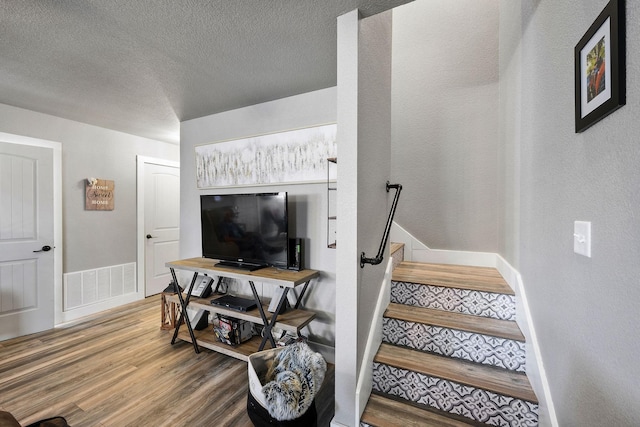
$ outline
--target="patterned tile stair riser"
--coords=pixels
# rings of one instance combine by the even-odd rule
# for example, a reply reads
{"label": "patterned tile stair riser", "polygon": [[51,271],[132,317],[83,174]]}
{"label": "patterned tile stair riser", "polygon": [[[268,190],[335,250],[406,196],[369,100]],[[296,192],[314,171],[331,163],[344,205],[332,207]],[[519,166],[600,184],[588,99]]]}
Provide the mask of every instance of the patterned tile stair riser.
{"label": "patterned tile stair riser", "polygon": [[516,314],[515,296],[488,292],[443,287],[439,286],[417,284],[408,282],[392,281],[391,288],[391,302],[409,305],[436,309],[504,320],[515,320]]}
{"label": "patterned tile stair riser", "polygon": [[524,342],[453,329],[412,322],[391,318],[383,318],[383,341],[391,344],[409,347],[419,350],[516,371],[525,372],[526,360],[525,346]]}
{"label": "patterned tile stair riser", "polygon": [[414,402],[434,407],[443,411],[463,416],[481,423],[499,426],[522,427],[534,427],[538,425],[538,405],[521,399],[502,395],[419,373],[374,362],[373,381],[373,390],[396,396]]}

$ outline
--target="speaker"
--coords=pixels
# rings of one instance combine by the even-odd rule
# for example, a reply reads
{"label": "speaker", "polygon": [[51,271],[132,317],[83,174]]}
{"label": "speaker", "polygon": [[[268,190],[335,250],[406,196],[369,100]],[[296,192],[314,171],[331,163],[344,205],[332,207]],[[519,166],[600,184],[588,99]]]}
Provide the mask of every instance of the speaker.
{"label": "speaker", "polygon": [[303,239],[297,238],[290,238],[289,240],[288,269],[291,270],[299,271],[304,269],[303,264],[304,257],[303,248]]}

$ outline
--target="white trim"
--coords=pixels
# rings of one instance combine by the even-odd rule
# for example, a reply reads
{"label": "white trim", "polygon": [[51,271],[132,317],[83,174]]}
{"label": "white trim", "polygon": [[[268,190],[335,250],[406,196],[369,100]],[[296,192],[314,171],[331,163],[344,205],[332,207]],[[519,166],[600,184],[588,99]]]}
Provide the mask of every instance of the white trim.
{"label": "white trim", "polygon": [[442,250],[437,250],[431,249],[422,243],[407,231],[396,223],[394,222],[391,229],[390,236],[390,241],[397,243],[404,243],[405,247],[405,260],[409,261],[448,264],[456,264],[483,267],[495,267],[495,253]]}
{"label": "white trim", "polygon": [[[100,313],[101,312],[140,300],[137,293],[131,293],[122,296],[114,297],[104,301],[76,308],[63,312],[61,322],[57,323],[56,328],[84,317]],[[161,325],[159,321],[157,325]]]}
{"label": "white trim", "polygon": [[53,218],[54,235],[54,326],[61,322],[63,302],[62,294],[63,256],[63,246],[62,217],[63,213],[62,206],[62,144],[59,142],[23,136],[0,132],[0,138],[3,142],[29,146],[34,146],[52,149],[53,153],[53,207],[54,219]]}
{"label": "white trim", "polygon": [[145,164],[152,164],[180,168],[180,163],[175,161],[168,160],[139,155],[137,155],[137,240],[136,238],[137,246],[137,299],[144,299],[146,282],[145,277],[145,239],[144,235],[145,225],[145,213],[144,209],[145,193],[144,182]]}
{"label": "white trim", "polygon": [[368,337],[362,360],[360,371],[356,387],[356,409],[355,413],[356,417],[356,421],[353,425],[359,425],[361,416],[365,409],[372,390],[373,360],[383,340],[382,325],[384,312],[390,303],[390,295],[391,279],[393,267],[393,259],[389,258],[373,315]]}
{"label": "white trim", "polygon": [[516,314],[516,320],[522,331],[525,336],[527,347],[527,352],[526,371],[534,391],[538,397],[540,402],[539,408],[544,412],[548,414],[551,425],[555,427],[559,426],[541,353],[522,278],[519,272],[514,268],[499,254],[495,254],[496,258],[496,263],[495,267],[509,285],[516,293],[516,301],[517,305]]}
{"label": "white trim", "polygon": [[[63,313],[65,322],[89,315],[137,300],[136,291],[137,267],[135,262],[102,267],[80,271],[63,273]],[[116,298],[124,301],[115,306],[109,303]],[[119,289],[113,288],[117,283]],[[74,313],[82,313],[77,315]]]}

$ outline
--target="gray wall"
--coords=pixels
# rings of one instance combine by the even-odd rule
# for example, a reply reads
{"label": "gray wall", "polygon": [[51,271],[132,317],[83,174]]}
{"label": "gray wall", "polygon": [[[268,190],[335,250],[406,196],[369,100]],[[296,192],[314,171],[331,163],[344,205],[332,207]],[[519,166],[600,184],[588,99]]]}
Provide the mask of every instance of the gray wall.
{"label": "gray wall", "polygon": [[[363,251],[368,258],[375,257],[379,248],[388,217],[389,209],[395,190],[386,192],[386,182],[390,181],[391,119],[391,31],[392,27],[391,12],[385,12],[362,20],[360,24],[360,34],[358,64],[358,136],[356,149],[357,157],[357,252],[348,257],[353,263]],[[358,337],[366,337],[371,327],[373,313],[374,312],[389,256],[388,246],[383,254],[385,261],[376,266],[367,265],[362,269],[358,264],[359,281]],[[361,339],[358,344],[358,360],[362,359],[367,340]],[[351,285],[340,281],[339,285],[346,286]],[[342,279],[339,269],[338,277]]]}
{"label": "gray wall", "polygon": [[498,2],[494,0],[463,0],[452,2],[448,0],[419,0],[393,10],[392,142],[391,175],[393,180],[404,184],[396,222],[430,248],[495,252],[499,249],[500,229],[498,216],[503,204],[502,195],[497,191],[499,179],[498,72]]}
{"label": "gray wall", "polygon": [[[305,298],[305,307],[316,311],[318,316],[304,332],[315,342],[334,346],[335,280],[335,249],[328,249],[326,240],[327,214],[327,195],[326,182],[307,184],[224,188],[200,190],[196,188],[195,175],[195,146],[251,136],[336,122],[336,88],[330,88],[314,92],[186,121],[181,123],[181,226],[180,257],[185,258],[201,256],[200,217],[200,194],[243,193],[274,191],[287,191],[289,198],[290,220],[290,232],[296,236],[305,239],[305,265],[309,268],[321,271],[321,277],[313,282]],[[234,292],[249,295],[251,291],[246,283],[235,283]],[[272,291],[270,286],[256,289],[264,296],[271,297]]]}
{"label": "gray wall", "polygon": [[[0,131],[10,133],[55,141],[62,143],[63,242],[63,272],[65,273],[133,262],[137,262],[136,179],[136,156],[140,155],[179,161],[179,146],[139,137],[10,106],[0,104]],[[115,180],[115,209],[111,211],[84,211],[84,180],[88,177]]]}
{"label": "gray wall", "polygon": [[[574,47],[606,4],[607,0],[579,0],[522,2],[519,6],[508,0],[501,0],[501,83],[501,130],[505,176],[514,176],[519,183],[518,187],[505,188],[506,199],[505,222],[519,227],[504,254],[520,270],[527,294],[558,419],[560,426],[640,426],[638,343],[638,302],[640,298],[640,230],[637,211],[640,204],[640,150],[638,144],[640,133],[640,84],[638,78],[640,74],[640,3],[627,0],[627,105],[583,133],[574,134]],[[573,224],[575,220],[592,221],[592,259],[573,254]]]}
{"label": "gray wall", "polygon": [[499,43],[500,55],[500,102],[499,111],[500,117],[499,172],[499,179],[498,190],[504,202],[502,209],[498,212],[499,222],[502,226],[500,230],[499,246],[500,252],[515,268],[519,267],[519,249],[520,235],[519,231],[520,209],[520,147],[522,88],[521,76],[519,71],[521,67],[521,55],[520,34],[522,30],[522,23],[520,17],[522,5],[521,1],[501,1],[500,6]]}

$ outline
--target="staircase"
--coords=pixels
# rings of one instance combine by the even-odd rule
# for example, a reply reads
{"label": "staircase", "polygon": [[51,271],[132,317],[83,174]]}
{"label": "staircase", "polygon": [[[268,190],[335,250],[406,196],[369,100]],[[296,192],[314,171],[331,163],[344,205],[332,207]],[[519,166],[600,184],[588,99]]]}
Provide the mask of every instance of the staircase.
{"label": "staircase", "polygon": [[397,426],[478,426],[489,425],[518,427],[523,426],[538,426],[538,403],[525,372],[525,339],[515,321],[515,295],[497,271],[491,268],[459,266],[396,261],[391,284],[391,302],[384,315],[383,324],[383,342],[374,358],[373,375],[373,392],[361,419],[361,425],[378,427]]}

